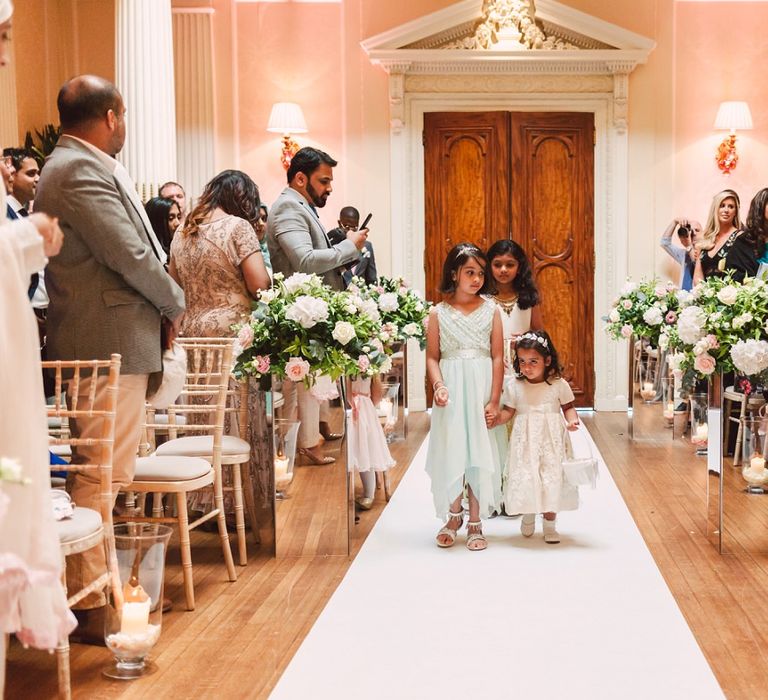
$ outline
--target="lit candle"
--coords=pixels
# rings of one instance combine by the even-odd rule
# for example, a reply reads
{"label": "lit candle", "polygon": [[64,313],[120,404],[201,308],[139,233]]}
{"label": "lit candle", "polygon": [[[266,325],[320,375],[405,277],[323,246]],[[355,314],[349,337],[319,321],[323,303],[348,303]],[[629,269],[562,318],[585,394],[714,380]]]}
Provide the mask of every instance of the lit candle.
{"label": "lit candle", "polygon": [[692,438],[693,442],[702,444],[707,442],[708,438],[708,427],[707,423],[697,424],[695,432]]}
{"label": "lit candle", "polygon": [[139,602],[125,602],[122,609],[121,626],[120,632],[123,634],[136,636],[145,635],[149,627],[149,616],[151,605],[151,601],[148,597],[147,600]]}
{"label": "lit candle", "polygon": [[765,475],[766,468],[765,467],[766,460],[758,455],[751,458],[750,463],[750,470],[756,475],[761,477]]}
{"label": "lit candle", "polygon": [[278,480],[284,479],[287,475],[289,463],[288,457],[284,455],[278,454],[274,460],[275,472],[275,479]]}
{"label": "lit candle", "polygon": [[656,391],[652,382],[644,382],[641,387],[640,391],[641,397],[645,400],[650,400],[654,398],[656,394]]}

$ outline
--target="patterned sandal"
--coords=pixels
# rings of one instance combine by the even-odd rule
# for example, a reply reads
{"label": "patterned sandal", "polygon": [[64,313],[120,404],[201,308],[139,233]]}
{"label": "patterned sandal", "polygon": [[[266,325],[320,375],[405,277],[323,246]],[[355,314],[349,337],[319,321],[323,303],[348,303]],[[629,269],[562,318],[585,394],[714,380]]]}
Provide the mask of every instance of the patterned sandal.
{"label": "patterned sandal", "polygon": [[[471,551],[481,551],[487,548],[488,544],[487,540],[480,529],[480,532],[469,533],[469,529],[474,527],[477,528],[482,528],[482,521],[468,521],[467,525],[468,533],[466,544],[467,548]],[[475,543],[479,546],[471,546]]]}
{"label": "patterned sandal", "polygon": [[[450,540],[447,542],[442,542],[437,538],[437,545],[442,548],[448,548],[453,546],[455,542],[458,530],[462,528],[464,510],[462,509],[457,513],[449,512],[448,522],[441,528],[436,537],[439,538],[443,535],[447,536]],[[448,525],[452,519],[459,519],[460,521],[458,527],[454,529],[450,528]]]}

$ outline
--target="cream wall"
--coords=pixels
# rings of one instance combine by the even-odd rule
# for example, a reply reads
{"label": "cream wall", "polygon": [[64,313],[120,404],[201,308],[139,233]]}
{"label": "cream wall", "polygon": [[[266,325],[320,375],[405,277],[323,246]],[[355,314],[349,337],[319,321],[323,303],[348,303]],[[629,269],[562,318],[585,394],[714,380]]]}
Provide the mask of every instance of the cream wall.
{"label": "cream wall", "polygon": [[[298,138],[301,144],[323,147],[339,160],[334,193],[321,217],[328,226],[334,225],[339,207],[350,203],[374,214],[371,236],[382,273],[391,271],[389,196],[389,139],[387,75],[369,63],[359,41],[452,4],[454,0],[347,0],[341,3],[237,3],[233,0],[173,0],[173,8],[213,6],[216,90],[216,167],[240,167],[252,175],[270,203],[284,186],[284,173],[278,160],[279,137],[265,131],[271,103],[285,99],[301,103],[311,132]],[[672,0],[562,0],[565,4],[655,40],[657,44],[646,65],[639,66],[630,77],[629,202],[629,271],[633,276],[656,273],[676,279],[675,270],[658,246],[658,237],[674,215],[705,217],[710,196],[725,185],[737,188],[745,205],[762,183],[759,167],[768,154],[768,124],[763,115],[768,97],[756,87],[768,50],[759,33],[768,18],[768,2],[676,2]],[[114,0],[26,0],[17,4],[15,35],[20,131],[55,120],[55,91],[66,78],[78,72],[92,72],[114,78]],[[756,128],[739,136],[741,162],[732,177],[720,176],[712,158],[721,135],[711,129],[718,103],[726,99],[748,99],[751,105]],[[723,40],[722,27],[730,28]]]}

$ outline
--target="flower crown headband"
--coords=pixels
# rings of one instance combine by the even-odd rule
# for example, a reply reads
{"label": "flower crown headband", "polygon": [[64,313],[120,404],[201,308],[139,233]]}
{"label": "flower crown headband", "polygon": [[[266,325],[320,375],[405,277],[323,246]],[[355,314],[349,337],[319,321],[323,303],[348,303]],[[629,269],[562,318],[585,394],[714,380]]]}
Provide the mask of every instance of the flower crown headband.
{"label": "flower crown headband", "polygon": [[458,253],[460,255],[468,255],[473,256],[480,252],[480,249],[475,246],[467,244],[462,244],[464,245],[459,246]]}
{"label": "flower crown headband", "polygon": [[527,332],[519,337],[519,340],[528,339],[534,341],[545,348],[549,349],[549,345],[547,339],[532,332]]}

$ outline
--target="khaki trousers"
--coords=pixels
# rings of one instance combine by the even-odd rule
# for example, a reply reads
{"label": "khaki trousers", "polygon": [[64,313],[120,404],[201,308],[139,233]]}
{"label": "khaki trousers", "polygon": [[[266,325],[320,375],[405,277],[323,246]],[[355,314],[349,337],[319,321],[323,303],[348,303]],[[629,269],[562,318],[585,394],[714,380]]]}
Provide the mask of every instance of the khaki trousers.
{"label": "khaki trousers", "polygon": [[[145,400],[149,374],[136,375],[121,375],[119,379],[113,455],[112,484],[113,507],[120,489],[133,481],[135,463],[145,415]],[[103,548],[95,547],[87,551],[67,558],[67,584],[70,594],[80,590],[89,584],[105,571],[106,563],[105,554]],[[100,478],[96,469],[83,473],[75,473],[72,479],[70,492],[75,505],[99,511]],[[72,435],[79,438],[100,438],[103,418],[81,418],[70,422]],[[99,463],[101,447],[97,446],[78,446],[73,449],[72,463]],[[88,595],[74,607],[82,609],[100,607],[106,603],[102,592]],[[107,378],[101,375],[97,378],[96,409],[105,406]],[[79,389],[80,405],[87,405],[87,397],[92,381],[90,377],[81,381]]]}

